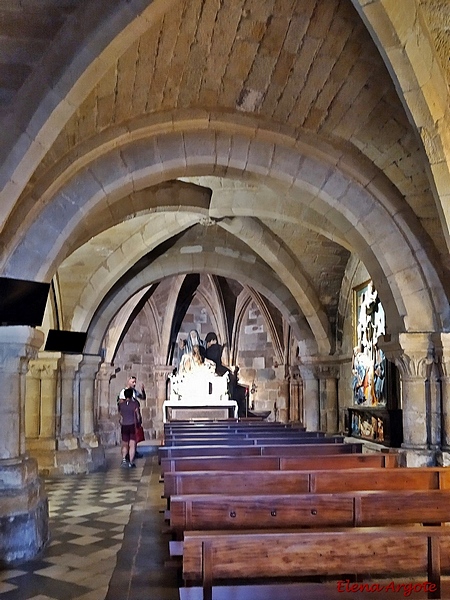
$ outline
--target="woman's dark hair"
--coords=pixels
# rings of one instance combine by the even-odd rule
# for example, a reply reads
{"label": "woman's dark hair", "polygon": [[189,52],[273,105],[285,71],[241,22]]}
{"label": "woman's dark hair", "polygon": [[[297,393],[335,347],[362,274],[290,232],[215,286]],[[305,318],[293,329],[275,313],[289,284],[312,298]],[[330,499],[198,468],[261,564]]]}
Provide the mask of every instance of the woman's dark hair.
{"label": "woman's dark hair", "polygon": [[207,344],[211,341],[216,340],[217,343],[217,340],[218,342],[216,333],[212,332],[210,332],[206,335],[205,339],[205,343]]}

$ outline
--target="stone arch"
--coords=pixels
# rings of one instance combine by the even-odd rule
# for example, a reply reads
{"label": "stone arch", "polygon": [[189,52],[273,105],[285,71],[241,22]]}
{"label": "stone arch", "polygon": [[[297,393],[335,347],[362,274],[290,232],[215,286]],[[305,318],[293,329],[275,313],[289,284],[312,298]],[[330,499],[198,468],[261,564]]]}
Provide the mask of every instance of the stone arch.
{"label": "stone arch", "polygon": [[439,59],[429,37],[429,32],[424,24],[423,9],[418,2],[407,0],[399,0],[394,3],[389,3],[377,0],[368,3],[362,0],[351,0],[372,36],[385,62],[396,85],[402,92],[400,96],[406,111],[419,134],[431,168],[430,176],[434,183],[433,193],[447,245],[450,250],[450,173],[449,164],[450,150],[448,134],[450,123],[450,93],[443,74]]}
{"label": "stone arch", "polygon": [[[298,222],[304,218],[302,207],[306,206],[335,224],[331,236],[343,239],[366,265],[378,290],[383,292],[385,308],[394,331],[434,331],[449,327],[449,304],[431,257],[424,250],[424,234],[413,214],[406,209],[397,193],[378,172],[367,172],[367,163],[361,158],[360,180],[355,180],[355,164],[341,156],[338,162],[331,151],[326,156],[318,141],[313,147],[308,141],[296,142],[269,133],[241,125],[234,130],[229,122],[227,132],[222,131],[220,122],[208,121],[208,130],[187,129],[136,141],[121,148],[115,148],[75,175],[50,198],[43,198],[37,218],[18,234],[19,244],[14,244],[3,266],[4,274],[14,273],[18,267],[31,279],[49,279],[64,256],[64,246],[76,233],[87,213],[99,206],[108,204],[110,191],[116,197],[129,188],[131,180],[136,191],[175,177],[192,175],[201,171],[220,172],[230,175],[248,173],[280,186],[291,199],[284,217]],[[61,206],[69,204],[70,215],[61,214]],[[396,247],[396,253],[384,252],[384,248]],[[277,219],[279,215],[274,205],[272,217]],[[383,240],[377,233],[383,229]],[[108,165],[114,164],[113,173]]]}
{"label": "stone arch", "polygon": [[[8,122],[0,151],[0,204],[4,215],[8,215],[38,164],[50,147],[65,124],[102,77],[116,61],[118,56],[169,9],[176,0],[136,0],[132,3],[116,2],[109,0],[96,0],[95,13],[91,5],[83,7],[78,14],[69,19],[52,48],[52,54],[47,54],[46,58],[21,89],[14,104],[13,113],[5,115]],[[30,97],[35,101],[30,103]]]}
{"label": "stone arch", "polygon": [[89,326],[85,352],[89,354],[100,352],[102,342],[112,320],[126,302],[131,297],[142,288],[163,278],[190,272],[206,273],[225,276],[234,273],[236,278],[243,284],[253,287],[270,300],[278,309],[298,334],[300,329],[297,324],[301,319],[297,304],[285,287],[268,268],[262,265],[253,265],[251,270],[244,269],[241,261],[231,257],[221,257],[219,265],[217,254],[210,252],[203,252],[199,254],[185,254],[170,257],[166,260],[158,259],[118,289],[106,299],[98,309]]}

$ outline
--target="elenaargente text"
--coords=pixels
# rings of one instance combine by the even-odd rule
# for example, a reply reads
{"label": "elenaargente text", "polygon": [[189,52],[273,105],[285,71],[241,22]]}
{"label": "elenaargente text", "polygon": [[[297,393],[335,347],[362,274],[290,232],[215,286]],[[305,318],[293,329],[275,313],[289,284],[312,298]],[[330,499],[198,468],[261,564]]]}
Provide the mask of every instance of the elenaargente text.
{"label": "elenaargente text", "polygon": [[337,583],[337,588],[338,592],[356,593],[357,592],[370,592],[377,593],[390,591],[399,593],[402,592],[404,597],[408,597],[415,593],[424,592],[435,592],[437,588],[436,584],[429,582],[401,583],[396,583],[392,581],[388,583],[376,583],[372,582],[368,583],[359,583],[351,582],[348,580],[339,580]]}

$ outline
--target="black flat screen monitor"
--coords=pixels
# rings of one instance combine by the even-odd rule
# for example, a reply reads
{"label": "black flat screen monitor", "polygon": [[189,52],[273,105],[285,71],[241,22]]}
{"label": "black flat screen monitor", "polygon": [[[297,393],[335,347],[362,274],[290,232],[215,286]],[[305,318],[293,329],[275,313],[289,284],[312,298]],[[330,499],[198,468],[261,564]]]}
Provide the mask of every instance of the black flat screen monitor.
{"label": "black flat screen monitor", "polygon": [[62,330],[49,330],[44,350],[47,351],[78,354],[82,354],[83,352],[87,336],[87,333]]}
{"label": "black flat screen monitor", "polygon": [[50,284],[46,283],[2,277],[0,277],[0,326],[22,325],[34,327],[42,325]]}

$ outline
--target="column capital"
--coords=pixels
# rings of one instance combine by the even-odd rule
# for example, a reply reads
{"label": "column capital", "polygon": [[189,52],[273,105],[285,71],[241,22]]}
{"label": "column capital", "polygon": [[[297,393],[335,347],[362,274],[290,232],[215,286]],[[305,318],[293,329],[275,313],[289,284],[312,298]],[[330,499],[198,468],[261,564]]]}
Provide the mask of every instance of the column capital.
{"label": "column capital", "polygon": [[62,354],[58,352],[56,353],[39,352],[36,358],[30,362],[30,369],[33,369],[34,371],[38,370],[41,377],[44,376],[51,377],[54,375],[54,371],[58,369],[61,361]]}
{"label": "column capital", "polygon": [[112,377],[116,375],[116,369],[111,363],[105,362],[103,362],[100,366],[98,370],[97,379],[104,381],[109,381]]}
{"label": "column capital", "polygon": [[[0,370],[4,372],[8,372],[12,371],[17,373],[18,369],[18,361],[20,364],[24,358],[27,362],[36,357],[39,349],[43,344],[45,336],[42,332],[30,327],[24,326],[6,326],[0,328]],[[20,371],[26,372],[27,365]]]}
{"label": "column capital", "polygon": [[79,368],[80,364],[83,359],[83,354],[63,354],[61,360],[61,365],[63,369],[70,370],[76,370]]}
{"label": "column capital", "polygon": [[442,375],[447,378],[450,377],[450,333],[440,333],[433,336],[434,348],[434,354],[435,362],[438,363]]}
{"label": "column capital", "polygon": [[396,364],[400,371],[403,379],[408,378],[413,378],[426,379],[431,366],[434,361],[435,352],[432,332],[422,332],[420,333],[400,333],[396,338],[391,339],[388,343],[379,338],[378,345],[385,354],[387,358]]}
{"label": "column capital", "polygon": [[94,378],[100,367],[103,358],[99,355],[83,355],[82,359],[79,364],[79,372],[81,376],[88,378]]}
{"label": "column capital", "polygon": [[338,379],[340,375],[340,365],[342,362],[342,357],[339,358],[332,355],[318,355],[309,357],[305,360],[303,360],[298,364],[298,368],[302,377],[308,379],[314,378],[321,379],[327,379],[331,378]]}

